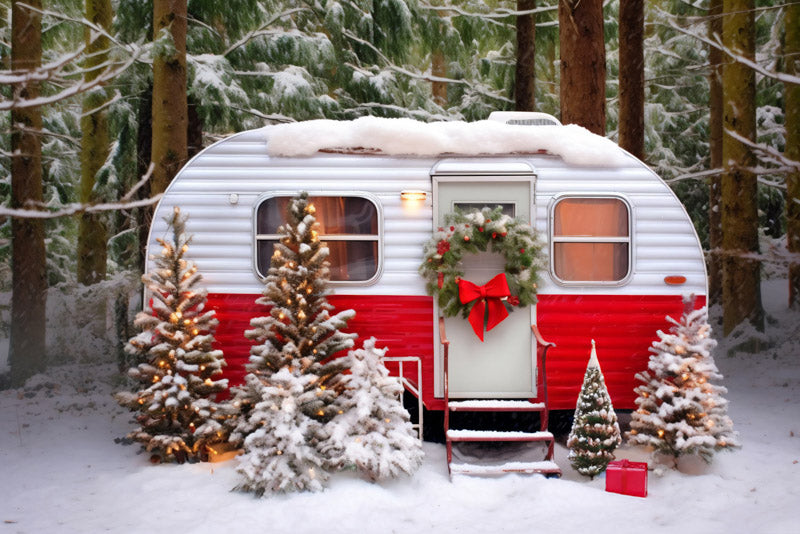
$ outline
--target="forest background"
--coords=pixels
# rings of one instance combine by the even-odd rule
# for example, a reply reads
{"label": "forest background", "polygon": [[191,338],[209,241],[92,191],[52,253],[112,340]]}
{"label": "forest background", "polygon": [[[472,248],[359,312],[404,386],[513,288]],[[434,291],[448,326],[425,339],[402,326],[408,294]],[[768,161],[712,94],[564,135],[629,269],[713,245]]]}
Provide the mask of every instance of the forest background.
{"label": "forest background", "polygon": [[788,307],[800,304],[800,1],[709,0],[308,0],[84,0],[0,0],[5,17],[0,22],[0,336],[9,359],[0,358],[0,387],[17,385],[52,362],[126,360],[120,344],[132,335],[130,320],[139,307],[143,251],[152,207],[182,164],[205,146],[233,132],[274,123],[318,118],[351,119],[366,114],[424,120],[481,120],[494,110],[543,111],[611,138],[652,167],[675,190],[691,216],[708,256],[711,304],[723,306],[723,332],[756,346],[765,320],[758,288],[762,275],[788,278]]}

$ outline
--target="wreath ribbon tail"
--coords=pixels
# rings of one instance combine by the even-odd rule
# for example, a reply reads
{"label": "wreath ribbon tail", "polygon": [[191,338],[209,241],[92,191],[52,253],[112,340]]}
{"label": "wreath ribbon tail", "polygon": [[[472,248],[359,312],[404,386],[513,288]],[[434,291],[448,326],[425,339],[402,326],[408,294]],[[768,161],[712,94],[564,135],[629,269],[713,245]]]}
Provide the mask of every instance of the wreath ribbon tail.
{"label": "wreath ribbon tail", "polygon": [[476,335],[482,343],[484,340],[484,327],[485,303],[483,299],[476,302],[469,314],[468,320],[472,328]]}
{"label": "wreath ribbon tail", "polygon": [[488,310],[487,315],[487,321],[486,330],[489,331],[505,319],[509,314],[502,301],[498,299],[487,299]]}

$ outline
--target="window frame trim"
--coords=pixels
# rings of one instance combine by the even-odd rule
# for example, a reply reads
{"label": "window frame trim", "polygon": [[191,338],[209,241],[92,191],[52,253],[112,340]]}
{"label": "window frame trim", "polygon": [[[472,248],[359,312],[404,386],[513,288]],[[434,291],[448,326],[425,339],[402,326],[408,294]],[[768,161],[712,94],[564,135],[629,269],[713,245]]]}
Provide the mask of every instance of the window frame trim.
{"label": "window frame trim", "polygon": [[[551,200],[548,211],[549,263],[549,273],[552,280],[557,284],[564,287],[620,287],[628,284],[633,276],[634,272],[633,262],[635,257],[634,250],[634,212],[632,204],[625,195],[614,193],[592,192],[571,192],[556,194]],[[626,274],[620,280],[610,281],[583,281],[563,280],[556,275],[554,260],[555,243],[628,243],[627,258],[628,269]],[[562,201],[568,199],[611,199],[621,201],[627,209],[628,237],[616,236],[554,236],[556,206]]]}
{"label": "window frame trim", "polygon": [[[363,198],[370,202],[376,209],[377,223],[377,234],[320,234],[321,241],[327,236],[339,241],[372,241],[377,242],[377,269],[371,278],[364,280],[328,280],[327,285],[342,287],[371,286],[377,283],[383,275],[384,263],[384,216],[382,203],[376,195],[367,191],[337,190],[307,190],[309,197],[352,197]],[[258,266],[258,241],[277,240],[281,234],[261,234],[257,233],[258,225],[258,211],[262,203],[269,199],[279,197],[294,197],[298,195],[299,190],[278,190],[263,193],[257,197],[252,209],[252,244],[252,265],[253,273],[260,282],[264,283],[267,277],[260,272]]]}

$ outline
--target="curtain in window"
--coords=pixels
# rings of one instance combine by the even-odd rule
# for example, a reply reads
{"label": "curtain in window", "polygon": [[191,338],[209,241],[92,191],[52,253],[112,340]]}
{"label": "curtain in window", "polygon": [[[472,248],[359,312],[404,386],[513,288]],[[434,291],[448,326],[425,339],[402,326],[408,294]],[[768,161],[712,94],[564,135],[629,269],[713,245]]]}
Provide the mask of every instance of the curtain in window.
{"label": "curtain in window", "polygon": [[[615,281],[623,279],[628,271],[628,243],[610,242],[602,242],[602,238],[629,237],[627,206],[619,199],[595,198],[573,198],[560,201],[555,207],[553,255],[555,274],[559,279],[567,281]],[[567,242],[559,241],[558,237],[577,238],[585,237],[592,238],[590,242]]]}

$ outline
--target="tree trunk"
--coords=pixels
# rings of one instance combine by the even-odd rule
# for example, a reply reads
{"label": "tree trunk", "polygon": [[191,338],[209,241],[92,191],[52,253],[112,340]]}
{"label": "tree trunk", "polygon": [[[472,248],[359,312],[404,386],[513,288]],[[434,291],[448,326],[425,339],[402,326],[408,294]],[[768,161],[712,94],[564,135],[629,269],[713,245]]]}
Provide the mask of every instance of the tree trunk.
{"label": "tree trunk", "polygon": [[[152,161],[156,164],[151,181],[151,193],[156,194],[165,191],[170,182],[187,159],[187,81],[186,58],[187,6],[187,0],[153,0],[153,10],[154,41],[162,38],[162,30],[169,32],[173,47],[156,47],[162,49],[162,53],[156,53],[153,62],[152,139]],[[171,48],[171,52],[163,48]]]}
{"label": "tree trunk", "polygon": [[[445,57],[443,52],[441,49],[433,50],[432,57],[432,63],[431,70],[434,77],[446,78],[447,74]],[[432,94],[434,103],[444,109],[447,109],[447,84],[442,81],[432,81]]]}
{"label": "tree trunk", "polygon": [[[515,110],[520,111],[535,111],[535,29],[536,17],[534,13],[523,15],[518,15],[516,21],[516,34],[517,44],[515,78]],[[517,11],[528,11],[536,8],[536,0],[517,0]]]}
{"label": "tree trunk", "polygon": [[561,55],[560,67],[561,77],[560,85],[561,119],[564,124],[578,124],[599,135],[605,135],[605,82],[606,72],[603,25],[602,0],[560,0],[559,5],[559,36]]}
{"label": "tree trunk", "polygon": [[[22,385],[29,377],[45,368],[45,330],[47,283],[44,221],[43,220],[14,218],[12,222],[12,293],[10,347],[9,356],[12,388]],[[42,127],[41,111],[36,106],[22,109],[12,109],[11,116],[11,200],[12,208],[32,208],[43,201],[40,131]],[[33,9],[42,9],[41,0],[24,0],[30,8],[22,6],[23,2],[15,0],[12,4],[11,67],[14,71],[34,70],[41,65],[42,52],[41,41],[41,15]],[[12,86],[15,98],[34,99],[39,96],[39,83],[32,80]]]}
{"label": "tree trunk", "polygon": [[[109,153],[109,137],[107,111],[101,108],[108,102],[107,92],[101,87],[87,93],[83,99],[83,116],[81,120],[82,139],[81,146],[81,167],[80,202],[86,204],[101,200],[96,191],[96,176],[105,163]],[[104,280],[106,273],[107,249],[107,231],[102,213],[85,213],[80,216],[77,252],[77,282],[88,285]],[[110,44],[108,37],[100,36],[92,41],[90,32],[87,27],[85,34],[87,59],[83,67],[87,69],[85,76],[86,82],[91,82],[101,73],[109,56],[108,52]],[[111,29],[112,15],[111,0],[85,0],[85,13],[86,19],[107,30]]]}
{"label": "tree trunk", "polygon": [[[800,84],[785,84],[785,99],[786,157],[795,162],[800,162]],[[787,176],[786,211],[788,251],[796,255],[800,254],[800,169],[796,169]],[[785,22],[785,53],[787,73],[796,76],[800,76],[800,3],[794,2],[786,5]],[[800,263],[795,256],[789,267],[789,306],[795,309],[800,309]]]}
{"label": "tree trunk", "polygon": [[[757,180],[752,170],[756,162],[751,148],[726,133],[732,131],[747,139],[754,141],[756,132],[755,115],[755,75],[751,68],[730,59],[723,67],[724,104],[723,167],[725,171],[722,178],[721,199],[722,203],[723,291],[723,328],[725,336],[741,323],[748,321],[759,330],[763,330],[763,315],[760,292],[760,265],[758,260],[747,256],[758,252]],[[753,0],[724,0],[723,41],[726,47],[735,53],[753,60],[755,51]]]}
{"label": "tree trunk", "polygon": [[644,160],[644,60],[643,49],[644,27],[644,9],[643,0],[621,0],[619,7],[619,145],[640,160]]}
{"label": "tree trunk", "polygon": [[[722,245],[721,206],[721,176],[717,174],[709,179],[709,210],[708,214],[709,236],[708,274],[709,278],[709,304],[722,304],[722,260],[719,253]],[[709,81],[710,91],[709,102],[710,108],[709,127],[710,165],[711,169],[722,169],[723,107],[722,67],[724,56],[722,51],[713,46],[709,46],[709,60],[710,66]],[[712,40],[718,37],[722,38],[722,0],[710,0],[709,11],[709,36]]]}

